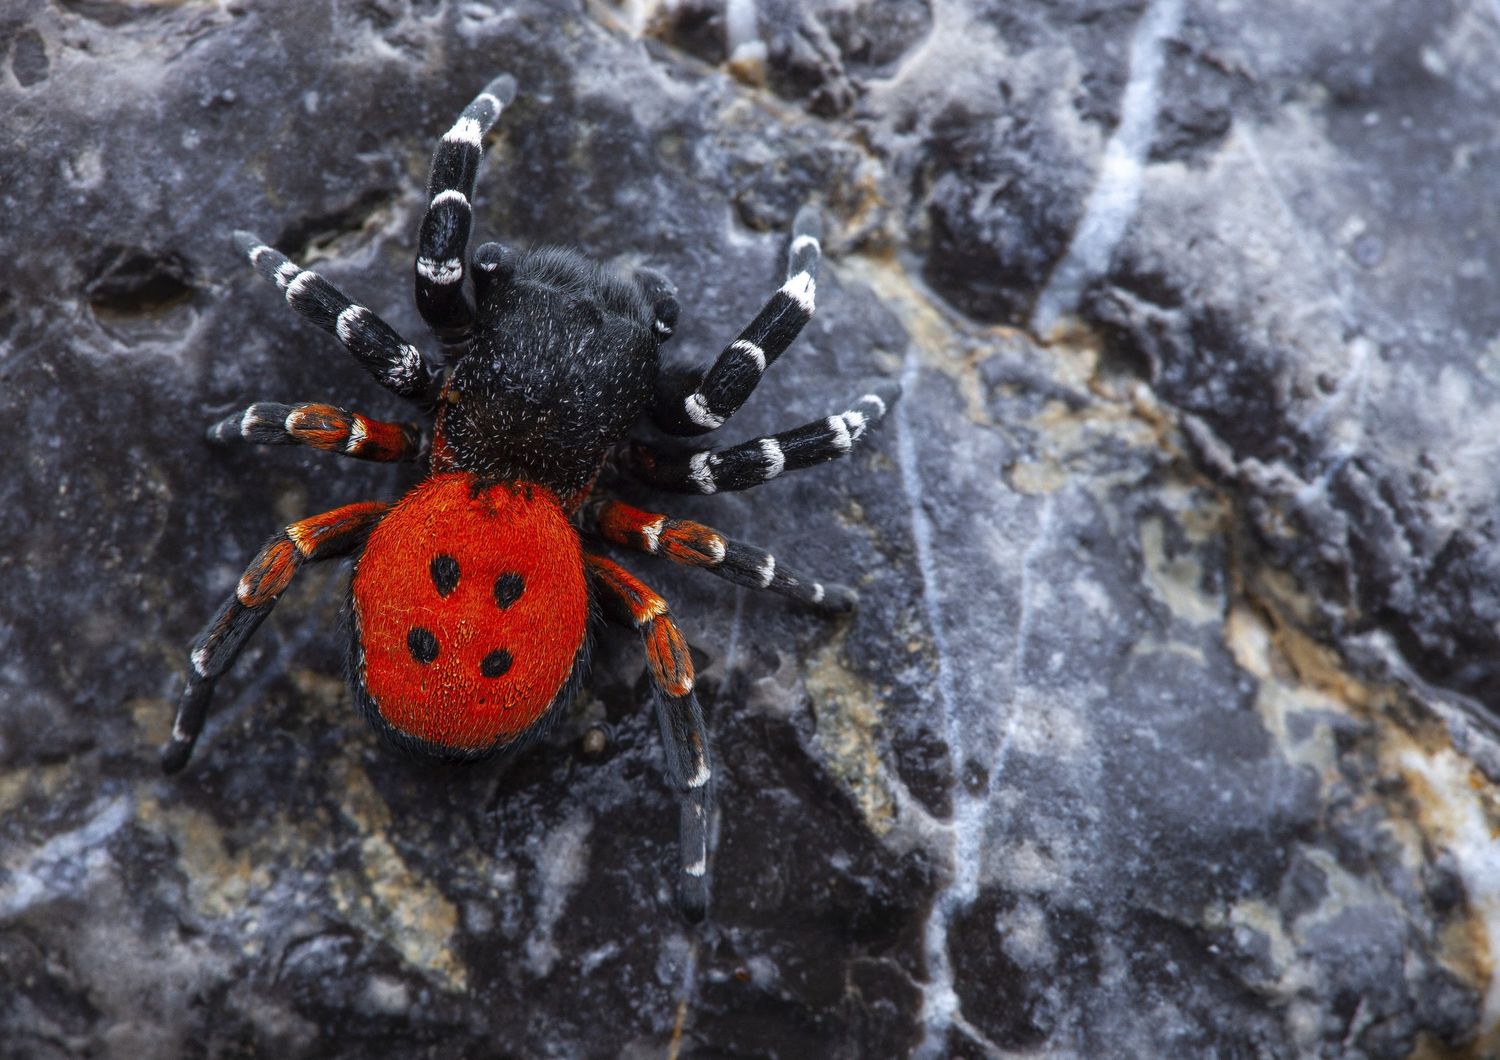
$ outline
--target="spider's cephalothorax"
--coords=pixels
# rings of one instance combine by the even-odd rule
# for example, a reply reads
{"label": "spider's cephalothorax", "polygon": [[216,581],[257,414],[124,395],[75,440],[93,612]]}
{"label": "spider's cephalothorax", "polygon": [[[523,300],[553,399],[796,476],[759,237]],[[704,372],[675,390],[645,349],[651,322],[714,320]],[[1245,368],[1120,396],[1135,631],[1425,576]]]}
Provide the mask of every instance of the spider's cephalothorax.
{"label": "spider's cephalothorax", "polygon": [[560,497],[572,497],[589,484],[607,451],[627,433],[650,403],[658,371],[658,335],[649,288],[606,271],[571,252],[548,248],[518,256],[490,243],[475,255],[477,314],[468,349],[450,373],[435,424],[442,441],[434,465],[459,467],[490,478],[533,481],[545,485]]}
{"label": "spider's cephalothorax", "polygon": [[417,308],[451,353],[441,372],[371,311],[247,233],[235,236],[257,270],[281,289],[291,308],[335,335],[380,382],[431,417],[431,426],[386,422],[324,404],[256,403],[210,427],[210,441],[306,445],[362,459],[427,461],[428,476],[396,501],[352,504],[290,524],[269,540],[191,649],[189,674],[163,764],[168,773],[184,768],[204,723],[213,689],[304,562],[353,556],[348,674],[358,705],[377,730],[408,750],[444,758],[473,759],[515,749],[543,730],[584,675],[590,618],[598,611],[640,632],[673,784],[682,800],[679,901],[691,917],[706,909],[711,768],[690,653],[662,597],[594,548],[593,538],[705,569],[736,584],[771,590],[829,611],[853,607],[853,591],[797,575],[761,549],[728,539],[709,527],[588,495],[611,452],[633,476],[662,490],[699,493],[747,489],[780,474],[845,455],[897,395],[893,384],[879,384],[840,414],[738,445],[667,452],[625,438],[643,414],[668,434],[698,435],[718,428],[736,411],[811,316],[819,254],[817,214],[807,208],[797,215],[785,282],[750,324],[705,368],[660,370],[659,346],[671,336],[679,313],[670,283],[647,269],[623,277],[568,251],[548,247],[521,253],[490,242],[467,257],[473,189],[485,135],[515,92],[514,81],[501,76],[465,109],[435,152],[416,265]]}

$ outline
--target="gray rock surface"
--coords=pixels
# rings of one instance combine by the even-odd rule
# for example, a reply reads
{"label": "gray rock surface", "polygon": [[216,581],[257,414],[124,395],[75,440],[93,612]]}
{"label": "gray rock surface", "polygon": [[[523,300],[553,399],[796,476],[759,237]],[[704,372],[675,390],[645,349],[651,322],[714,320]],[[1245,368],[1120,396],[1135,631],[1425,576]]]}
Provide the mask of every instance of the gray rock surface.
{"label": "gray rock surface", "polygon": [[[0,1054],[47,1056],[1489,1056],[1500,1048],[1500,847],[1498,492],[1500,306],[1486,282],[1499,253],[1500,75],[1496,8],[1471,3],[931,0],[277,4],[12,0],[0,22],[0,382],[12,467],[0,480]],[[479,237],[557,242],[669,272],[685,305],[677,356],[711,355],[777,284],[784,228],[805,197],[823,202],[831,231],[817,317],[730,429],[741,438],[834,411],[871,376],[900,377],[907,393],[879,435],[851,460],[736,495],[684,500],[616,487],[860,586],[862,609],[834,622],[688,572],[626,560],[670,598],[696,648],[723,781],[712,916],[701,928],[680,922],[668,889],[676,820],[634,643],[604,636],[590,689],[551,737],[509,768],[437,769],[395,757],[355,717],[340,678],[342,571],[307,570],[225,683],[192,769],[168,781],[155,768],[190,641],[267,534],[294,517],[401,490],[413,474],[289,450],[213,450],[202,428],[248,400],[327,400],[384,416],[400,411],[329,339],[297,321],[232,252],[228,231],[248,227],[330,276],[415,341],[429,341],[410,299],[410,267],[430,148],[458,109],[502,68],[523,86],[480,175]],[[602,756],[583,751],[590,726],[609,734]]]}

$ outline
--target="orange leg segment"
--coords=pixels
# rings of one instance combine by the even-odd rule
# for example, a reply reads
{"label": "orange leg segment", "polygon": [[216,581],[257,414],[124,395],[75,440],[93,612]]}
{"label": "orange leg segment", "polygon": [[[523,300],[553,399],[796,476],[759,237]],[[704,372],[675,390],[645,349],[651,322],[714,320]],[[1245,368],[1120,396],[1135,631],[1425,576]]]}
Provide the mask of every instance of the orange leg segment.
{"label": "orange leg segment", "polygon": [[632,625],[641,632],[653,684],[671,697],[683,697],[691,694],[694,683],[694,672],[688,647],[670,614],[665,600],[619,565],[602,557],[586,554],[585,561],[596,583],[607,591],[608,597],[624,608]]}
{"label": "orange leg segment", "polygon": [[421,431],[415,423],[395,423],[373,419],[357,412],[349,412],[332,405],[320,403],[289,405],[270,402],[259,402],[214,424],[208,431],[209,440],[223,445],[241,440],[255,444],[298,444],[363,460],[390,462],[416,459],[422,451]]}
{"label": "orange leg segment", "polygon": [[657,715],[665,746],[669,776],[680,797],[680,869],[678,898],[685,915],[699,920],[706,910],[708,838],[711,768],[701,709],[693,692],[694,674],[689,648],[671,617],[665,600],[618,564],[597,555],[585,554],[585,563],[601,604],[609,614],[639,630],[647,658],[647,669]]}
{"label": "orange leg segment", "polygon": [[303,563],[350,555],[357,550],[390,505],[377,502],[352,504],[291,524],[271,539],[251,562],[236,588],[195,642],[190,654],[190,668],[170,740],[162,754],[162,766],[167,773],[176,772],[186,765],[205,720],[214,685],[231,666],[253,632],[266,617]]}
{"label": "orange leg segment", "polygon": [[612,543],[665,558],[679,564],[702,568],[733,583],[771,591],[828,611],[849,611],[858,599],[853,590],[841,585],[814,581],[779,563],[774,555],[762,549],[731,540],[713,528],[697,523],[639,509],[615,500],[603,500],[591,507],[591,516],[599,534]]}

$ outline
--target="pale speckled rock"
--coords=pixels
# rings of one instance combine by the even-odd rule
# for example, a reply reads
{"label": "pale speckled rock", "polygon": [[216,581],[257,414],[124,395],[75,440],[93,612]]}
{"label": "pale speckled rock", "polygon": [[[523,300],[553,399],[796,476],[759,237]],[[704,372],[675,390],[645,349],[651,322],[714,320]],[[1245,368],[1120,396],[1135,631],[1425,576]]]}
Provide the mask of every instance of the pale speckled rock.
{"label": "pale speckled rock", "polygon": [[[0,252],[13,267],[0,299],[0,404],[13,442],[12,473],[0,478],[0,645],[0,1040],[13,1056],[662,1055],[923,1055],[1478,1056],[1497,1044],[1494,679],[1494,331],[1486,265],[1496,253],[1494,11],[1477,3],[1233,7],[1205,0],[1035,5],[998,0],[822,0],[818,3],[179,5],[18,0],[0,20]],[[321,270],[423,342],[408,284],[430,145],[478,87],[507,68],[523,87],[480,178],[478,238],[556,241],[666,269],[685,303],[676,355],[710,356],[779,280],[780,234],[804,197],[825,203],[831,233],[817,317],[730,429],[737,439],[836,410],[870,377],[900,376],[907,395],[855,459],[739,495],[683,500],[618,488],[860,585],[860,612],[831,622],[688,572],[627,560],[669,596],[698,651],[723,782],[713,917],[699,930],[678,921],[667,884],[676,826],[635,644],[605,636],[589,692],[547,741],[509,768],[436,769],[394,757],[358,722],[339,677],[342,572],[306,571],[225,683],[193,768],[169,781],[155,770],[189,640],[277,524],[354,499],[392,496],[411,475],[298,452],[211,450],[201,428],[250,399],[330,400],[389,416],[399,407],[237,261],[226,234],[248,227]],[[610,733],[603,755],[583,753],[588,725]]]}

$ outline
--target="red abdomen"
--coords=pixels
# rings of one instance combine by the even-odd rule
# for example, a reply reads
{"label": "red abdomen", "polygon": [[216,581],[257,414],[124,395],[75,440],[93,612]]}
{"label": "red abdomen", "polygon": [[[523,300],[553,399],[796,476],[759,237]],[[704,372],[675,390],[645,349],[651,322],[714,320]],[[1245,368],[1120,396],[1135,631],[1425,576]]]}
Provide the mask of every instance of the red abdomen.
{"label": "red abdomen", "polygon": [[400,741],[434,753],[469,758],[510,743],[537,724],[558,697],[580,659],[586,633],[588,601],[579,537],[549,490],[525,482],[482,486],[465,471],[430,476],[401,499],[373,530],[357,564],[352,583],[353,637],[352,676],[357,697],[373,722]]}

